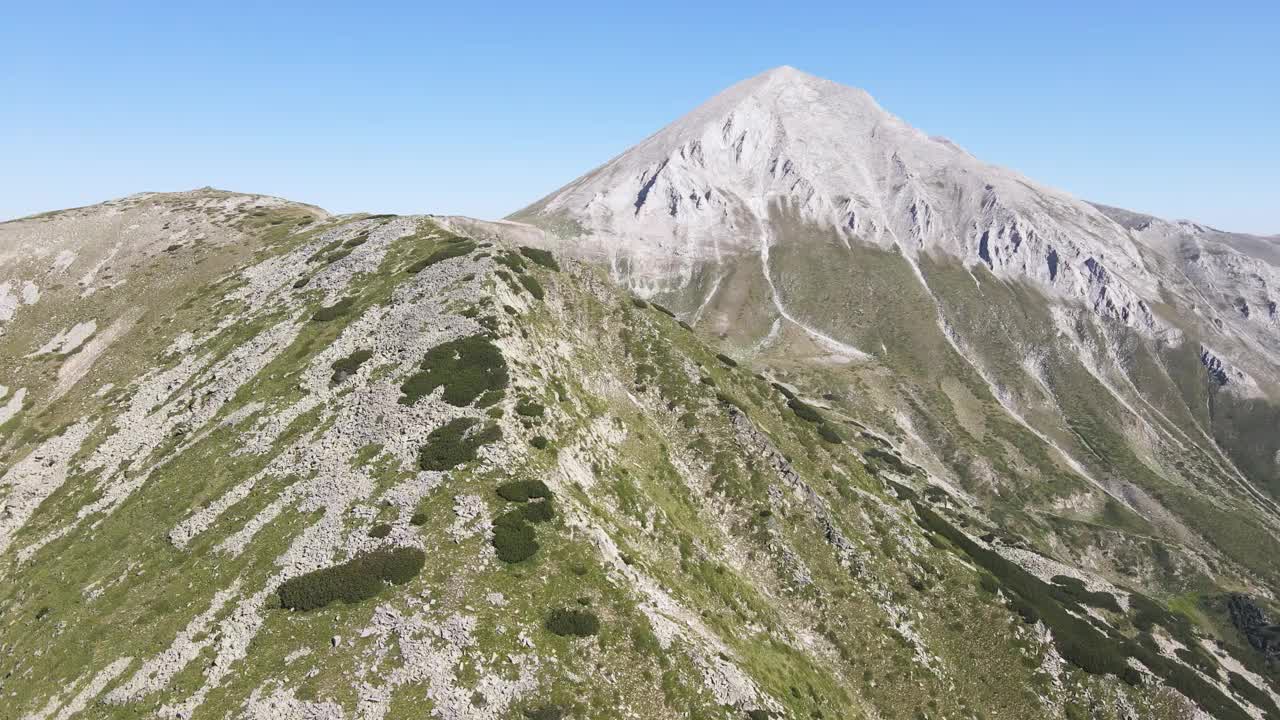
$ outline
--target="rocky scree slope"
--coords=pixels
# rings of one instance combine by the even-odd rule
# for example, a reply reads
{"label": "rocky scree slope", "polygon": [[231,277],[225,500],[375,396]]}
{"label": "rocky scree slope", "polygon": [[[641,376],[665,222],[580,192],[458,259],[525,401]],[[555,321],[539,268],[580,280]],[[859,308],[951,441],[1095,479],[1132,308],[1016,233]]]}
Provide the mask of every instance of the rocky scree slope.
{"label": "rocky scree slope", "polygon": [[6,321],[0,363],[8,387],[23,390],[0,439],[0,691],[7,716],[23,718],[560,718],[942,718],[1276,716],[1275,678],[1264,661],[1138,591],[1028,546],[946,477],[909,462],[892,442],[828,399],[806,394],[772,368],[760,375],[710,346],[667,309],[623,294],[592,266],[510,242],[511,225],[448,217],[340,216],[276,199],[206,190],[139,197],[0,225],[10,287],[38,286]]}

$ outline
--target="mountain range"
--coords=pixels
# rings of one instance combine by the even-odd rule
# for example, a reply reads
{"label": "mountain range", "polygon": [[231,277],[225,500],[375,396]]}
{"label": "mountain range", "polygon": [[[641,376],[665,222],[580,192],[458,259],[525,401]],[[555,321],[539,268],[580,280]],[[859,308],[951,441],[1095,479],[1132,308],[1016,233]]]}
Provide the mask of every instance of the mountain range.
{"label": "mountain range", "polygon": [[1078,200],[911,128],[864,93],[784,66],[739,83],[600,167],[501,221],[445,215],[341,215],[277,198],[216,190],[152,193],[0,223],[0,698],[0,717],[29,718],[876,718],[1280,718],[1280,632],[1275,624],[1280,567],[1280,242]]}

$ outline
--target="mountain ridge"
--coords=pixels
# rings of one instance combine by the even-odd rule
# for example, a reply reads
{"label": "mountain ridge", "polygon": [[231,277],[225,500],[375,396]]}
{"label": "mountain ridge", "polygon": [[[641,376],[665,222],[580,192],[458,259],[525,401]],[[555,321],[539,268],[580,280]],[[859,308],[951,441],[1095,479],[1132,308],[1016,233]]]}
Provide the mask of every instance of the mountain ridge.
{"label": "mountain ridge", "polygon": [[[665,718],[825,720],[1088,718],[1267,720],[1280,716],[1280,677],[1269,622],[1280,615],[1280,486],[1271,267],[1246,237],[1066,199],[898,123],[865,94],[783,68],[755,77],[517,216],[521,223],[441,215],[335,214],[283,199],[208,189],[136,196],[0,225],[0,696],[22,720],[171,718],[535,720]],[[1042,249],[1061,252],[1053,271]]]}

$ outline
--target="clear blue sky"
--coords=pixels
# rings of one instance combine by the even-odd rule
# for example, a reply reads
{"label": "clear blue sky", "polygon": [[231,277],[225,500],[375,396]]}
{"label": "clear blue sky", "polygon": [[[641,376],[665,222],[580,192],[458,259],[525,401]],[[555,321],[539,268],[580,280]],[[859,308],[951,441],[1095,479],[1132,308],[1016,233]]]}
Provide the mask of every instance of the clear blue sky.
{"label": "clear blue sky", "polygon": [[495,217],[511,212],[606,160],[736,81],[782,63],[868,90],[889,110],[928,133],[947,135],[977,155],[1083,197],[1164,216],[1194,218],[1226,229],[1280,234],[1280,2],[1215,7],[1205,2],[1012,3],[913,3],[908,7],[856,7],[857,3],[525,3],[503,6],[480,2],[416,3],[8,3],[0,23],[0,219],[93,202],[144,190],[177,190],[206,185],[280,195],[337,211],[446,212]]}

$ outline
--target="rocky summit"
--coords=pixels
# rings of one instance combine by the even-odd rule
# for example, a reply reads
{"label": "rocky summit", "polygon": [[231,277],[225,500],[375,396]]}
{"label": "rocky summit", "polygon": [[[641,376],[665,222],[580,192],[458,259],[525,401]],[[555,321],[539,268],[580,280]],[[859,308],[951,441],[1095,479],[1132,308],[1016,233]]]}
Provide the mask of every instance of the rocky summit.
{"label": "rocky summit", "polygon": [[879,720],[1280,718],[1280,317],[1280,242],[1080,201],[913,129],[862,92],[782,67],[738,84],[613,160],[503,221],[449,216],[338,215],[288,200],[209,189],[127,198],[0,223],[0,718],[75,718],[498,719],[689,718]]}

